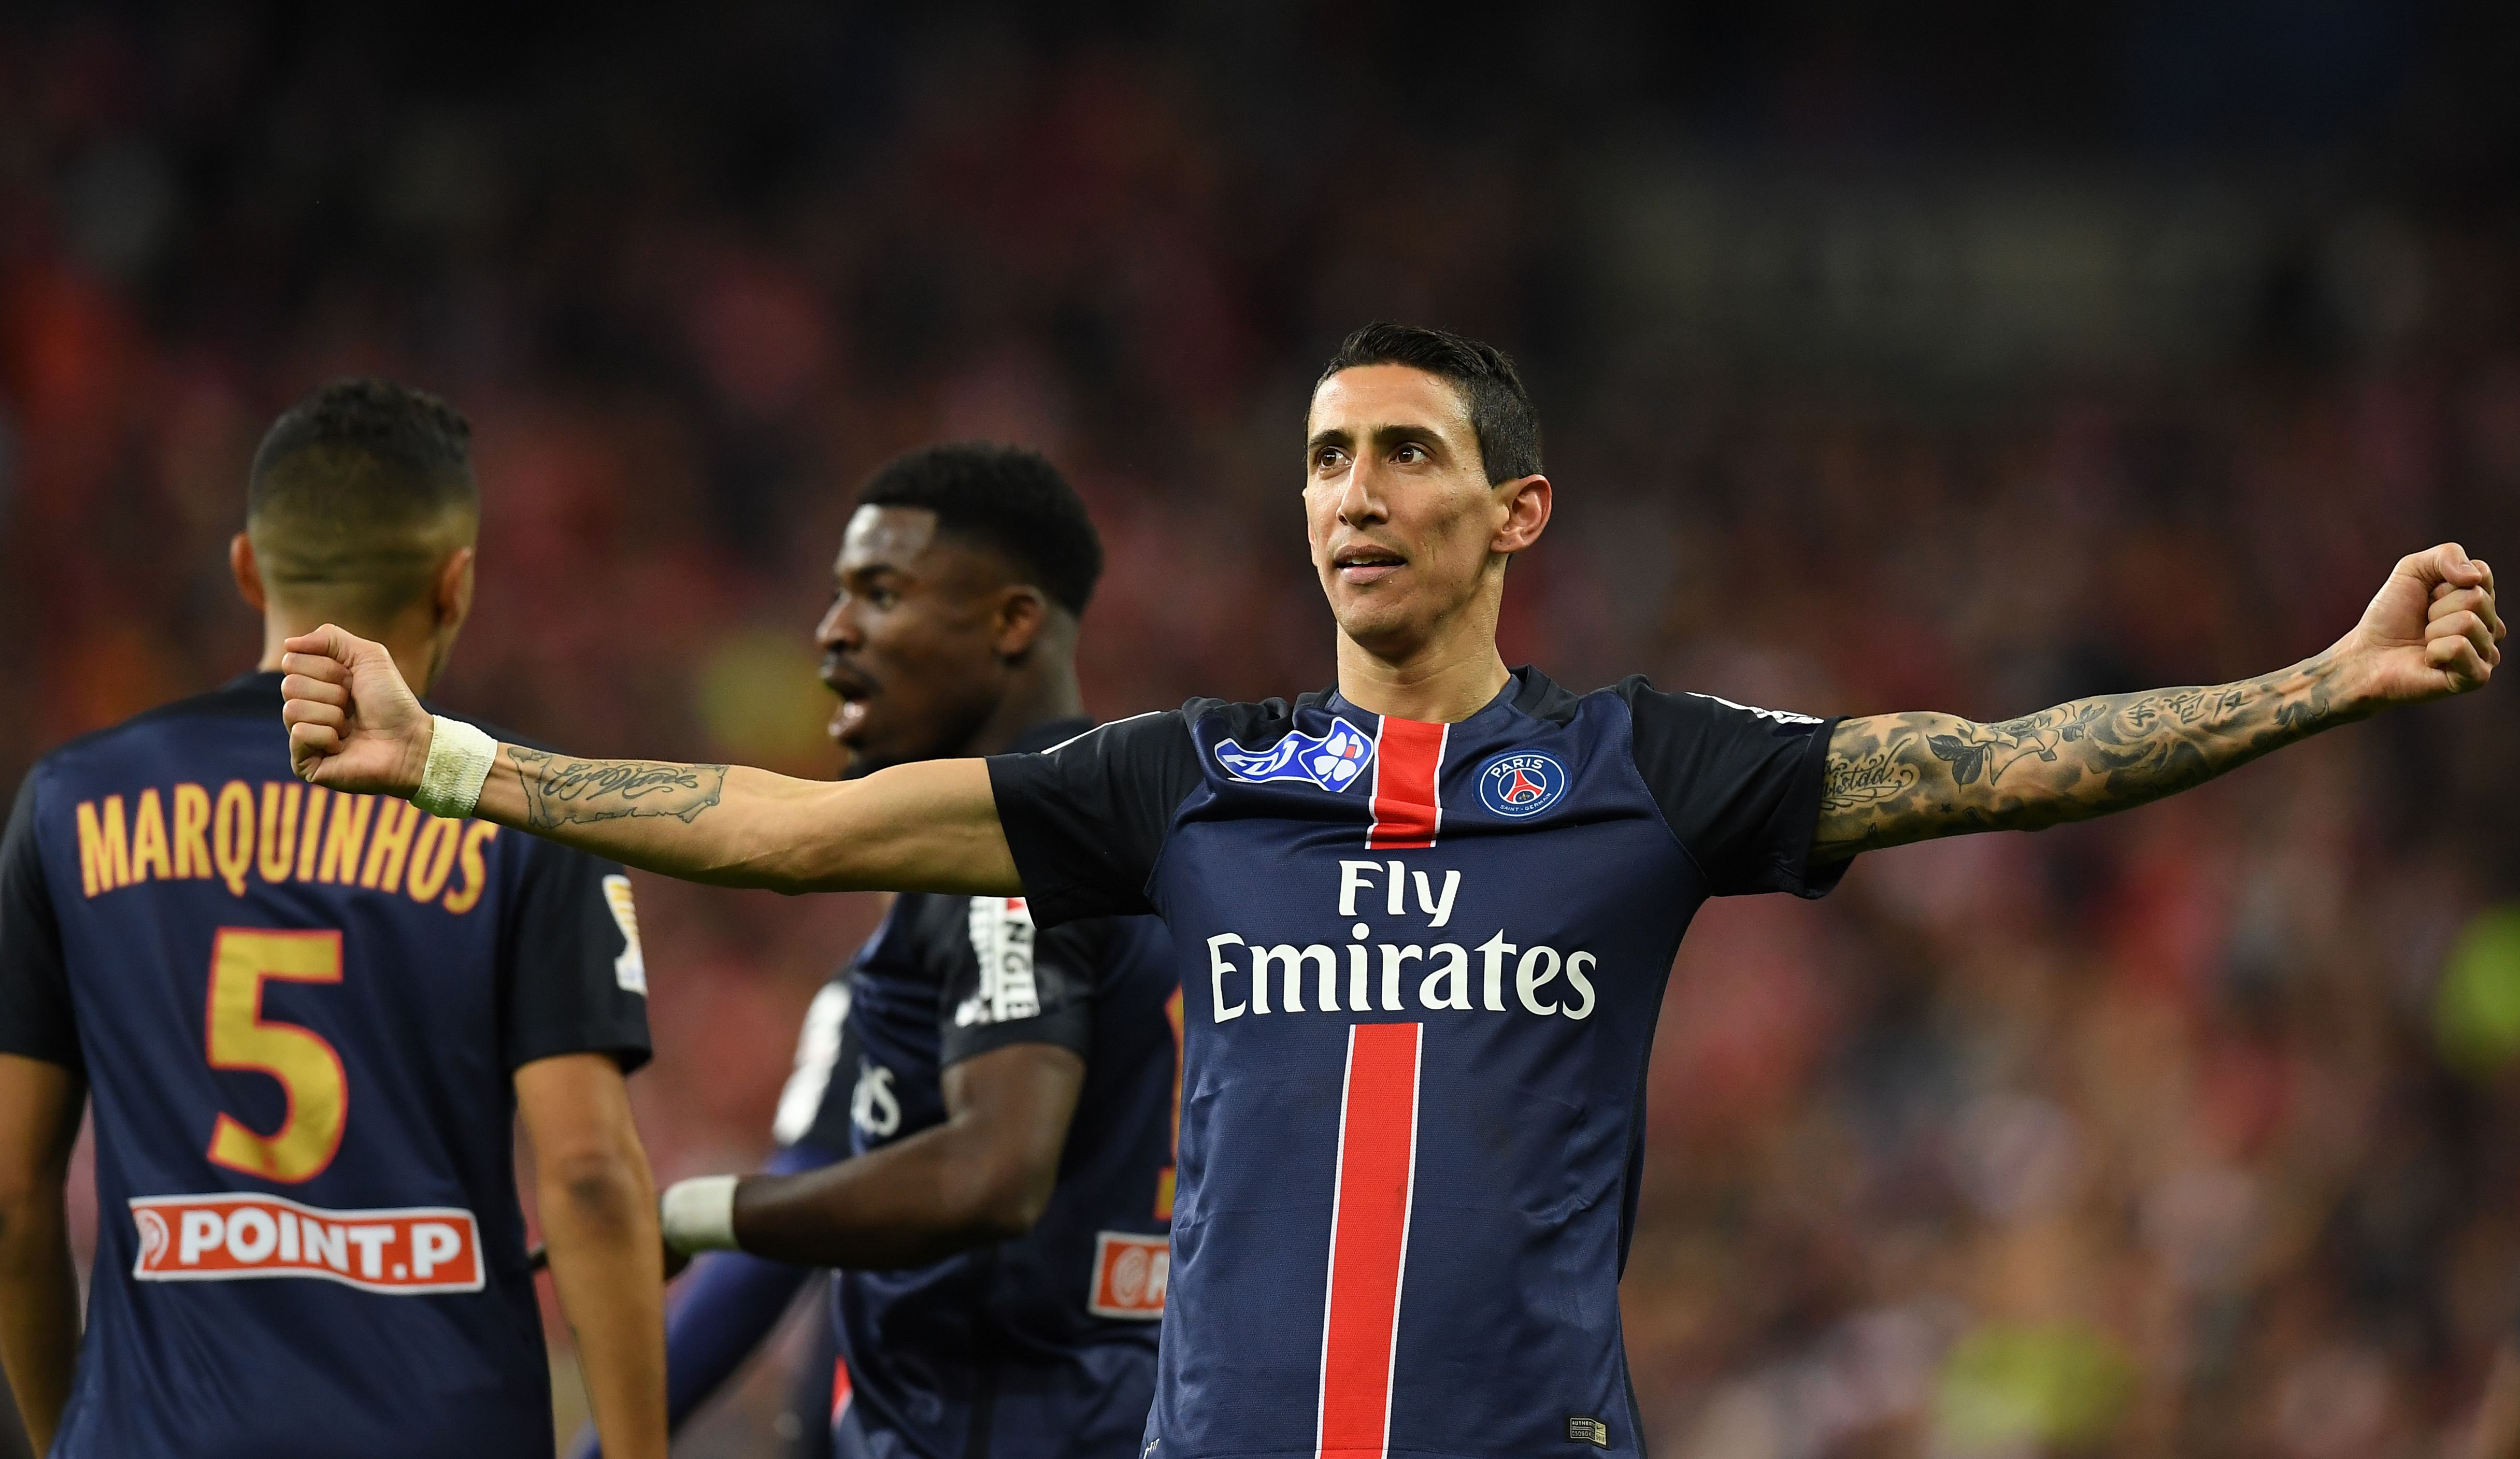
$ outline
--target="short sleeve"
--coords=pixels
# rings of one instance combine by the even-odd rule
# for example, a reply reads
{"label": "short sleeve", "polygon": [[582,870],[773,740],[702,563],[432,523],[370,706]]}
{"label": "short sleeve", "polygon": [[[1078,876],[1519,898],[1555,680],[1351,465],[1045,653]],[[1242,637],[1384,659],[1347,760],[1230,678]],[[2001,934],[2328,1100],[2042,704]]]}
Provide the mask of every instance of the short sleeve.
{"label": "short sleeve", "polygon": [[527,857],[518,881],[507,932],[505,1061],[511,1071],[539,1059],[596,1051],[611,1055],[627,1072],[645,1064],[651,1055],[644,960],[629,879],[620,866],[563,846],[518,839]]}
{"label": "short sleeve", "polygon": [[1037,930],[1026,898],[969,897],[965,940],[951,963],[940,1002],[940,1069],[992,1050],[1023,1043],[1050,1043],[1086,1056],[1091,1042],[1093,1000],[1092,973],[1097,955],[1092,922]]}
{"label": "short sleeve", "polygon": [[48,890],[35,831],[40,767],[22,782],[0,843],[0,1051],[82,1071],[83,1067],[59,922]]}
{"label": "short sleeve", "polygon": [[1198,701],[1181,710],[1152,712],[1106,724],[1045,752],[992,756],[987,760],[998,815],[1021,878],[1027,901],[1038,926],[1051,927],[1078,918],[1150,913],[1148,888],[1176,809],[1201,781],[1192,723]]}
{"label": "short sleeve", "polygon": [[1669,826],[1718,895],[1777,891],[1817,898],[1834,888],[1848,861],[1813,868],[1809,860],[1818,821],[1827,747],[1835,720],[1745,706],[1703,694],[1657,692],[1641,676],[1621,682],[1616,691],[1632,709],[1635,762]]}

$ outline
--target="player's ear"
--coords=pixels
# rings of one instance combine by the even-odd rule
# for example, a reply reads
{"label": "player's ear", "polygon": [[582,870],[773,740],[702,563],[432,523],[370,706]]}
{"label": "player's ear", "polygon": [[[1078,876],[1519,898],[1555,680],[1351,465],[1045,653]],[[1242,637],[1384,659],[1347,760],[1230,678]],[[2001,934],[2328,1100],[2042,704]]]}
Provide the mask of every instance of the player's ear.
{"label": "player's ear", "polygon": [[242,600],[257,614],[266,611],[267,597],[249,536],[246,531],[240,531],[232,537],[229,555],[232,573]]}
{"label": "player's ear", "polygon": [[1014,584],[1002,589],[993,617],[994,652],[1004,661],[1023,658],[1040,640],[1051,620],[1052,609],[1046,597],[1038,588],[1025,584]]}
{"label": "player's ear", "polygon": [[1491,542],[1491,552],[1509,556],[1531,547],[1540,538],[1550,520],[1553,506],[1553,490],[1547,477],[1538,474],[1496,484],[1495,488],[1505,507],[1504,519]]}
{"label": "player's ear", "polygon": [[468,616],[472,603],[475,581],[475,548],[468,545],[453,550],[439,567],[432,584],[432,613],[436,625],[443,630],[459,629]]}

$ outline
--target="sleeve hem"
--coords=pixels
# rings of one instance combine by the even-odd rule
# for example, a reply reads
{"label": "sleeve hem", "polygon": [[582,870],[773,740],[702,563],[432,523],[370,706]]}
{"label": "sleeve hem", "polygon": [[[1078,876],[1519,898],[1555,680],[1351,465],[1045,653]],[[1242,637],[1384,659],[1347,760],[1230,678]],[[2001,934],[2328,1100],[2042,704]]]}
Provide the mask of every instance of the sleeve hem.
{"label": "sleeve hem", "polygon": [[1035,827],[1023,782],[1026,773],[1040,773],[1031,765],[1042,757],[1028,755],[993,755],[986,758],[993,799],[1024,895],[1037,927],[1046,929],[1111,911],[1095,903],[1089,887],[1081,877],[1057,875],[1056,838]]}
{"label": "sleeve hem", "polygon": [[0,1054],[52,1065],[67,1070],[81,1079],[85,1079],[85,1065],[80,1051],[74,1048],[66,1051],[58,1048],[40,1049],[0,1042]]}
{"label": "sleeve hem", "polygon": [[507,1072],[512,1076],[528,1065],[548,1059],[583,1054],[599,1054],[610,1056],[625,1075],[635,1072],[652,1060],[652,1048],[648,1042],[619,1038],[590,1037],[582,1040],[559,1040],[552,1046],[509,1052]]}
{"label": "sleeve hem", "polygon": [[1824,866],[1813,867],[1811,860],[1825,783],[1828,746],[1843,716],[1830,716],[1812,732],[1797,770],[1795,783],[1784,812],[1801,829],[1792,845],[1778,856],[1781,889],[1801,898],[1814,899],[1823,897],[1836,888],[1855,859],[1852,855]]}
{"label": "sleeve hem", "polygon": [[971,1028],[952,1030],[944,1041],[938,1062],[940,1070],[987,1053],[1025,1044],[1045,1044],[1063,1048],[1083,1059],[1089,1057],[1092,1030],[1090,1016],[1080,1007],[1072,1017],[1056,1013],[1005,1024],[977,1026]]}

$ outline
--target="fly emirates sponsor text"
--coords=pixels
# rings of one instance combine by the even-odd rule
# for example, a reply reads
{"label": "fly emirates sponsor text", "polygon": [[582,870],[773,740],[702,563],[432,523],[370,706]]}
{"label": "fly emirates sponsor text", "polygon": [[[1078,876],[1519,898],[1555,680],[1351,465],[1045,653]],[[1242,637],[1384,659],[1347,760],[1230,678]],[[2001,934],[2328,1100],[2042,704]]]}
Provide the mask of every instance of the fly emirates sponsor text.
{"label": "fly emirates sponsor text", "polygon": [[[1304,1012],[1510,1011],[1581,1021],[1598,1006],[1592,976],[1598,962],[1592,952],[1513,943],[1502,928],[1484,941],[1373,942],[1369,923],[1356,920],[1345,944],[1265,944],[1229,931],[1207,937],[1212,1018],[1218,1024],[1245,1016]],[[1462,881],[1460,870],[1411,871],[1398,861],[1341,860],[1337,899],[1337,916],[1356,919],[1361,897],[1370,911],[1377,894],[1388,917],[1424,916],[1430,934],[1450,925]]]}

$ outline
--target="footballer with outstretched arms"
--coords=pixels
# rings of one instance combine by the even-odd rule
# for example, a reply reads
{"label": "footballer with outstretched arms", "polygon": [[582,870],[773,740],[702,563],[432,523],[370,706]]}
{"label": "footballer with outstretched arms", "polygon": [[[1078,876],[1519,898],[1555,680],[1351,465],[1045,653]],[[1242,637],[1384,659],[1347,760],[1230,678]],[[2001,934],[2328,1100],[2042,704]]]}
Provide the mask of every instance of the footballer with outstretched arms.
{"label": "footballer with outstretched arms", "polygon": [[[663,1459],[662,1268],[652,1181],[631,1118],[624,1074],[649,1057],[644,970],[627,878],[616,863],[473,820],[430,817],[401,800],[302,785],[278,732],[281,642],[324,621],[354,623],[410,683],[426,688],[444,664],[472,604],[478,502],[465,419],[443,400],[385,382],[351,379],[320,388],[278,419],[255,453],[232,563],[241,593],[265,620],[262,669],[54,750],[26,777],[0,845],[0,1356],[38,1450],[64,1459],[548,1458],[553,1449],[550,1363],[523,1237],[513,1134],[522,1115],[551,1261],[600,1424],[614,1454]],[[65,1224],[64,1180],[83,1104],[93,1107],[99,1231],[83,1340]]]}
{"label": "footballer with outstretched arms", "polygon": [[[836,786],[726,766],[593,760],[498,746],[431,721],[376,649],[335,629],[292,641],[286,716],[309,781],[426,798],[682,878],[783,889],[911,888],[1026,896],[1038,923],[1152,909],[1172,930],[1185,994],[1186,1059],[1170,1296],[1147,1437],[1149,1459],[1281,1452],[1474,1456],[1548,1453],[1568,1442],[1639,1453],[1616,1299],[1641,1174],[1641,1087],[1667,969],[1695,907],[1718,893],[1825,893],[1858,851],[1966,832],[2041,828],[2153,801],[2338,723],[2483,686],[2500,657],[2491,570],[2448,544],[2401,560],[2354,627],[2322,653],[2251,680],[2081,700],[2002,723],[1930,712],[1822,719],[1654,689],[1639,677],[1581,696],[1501,661],[1494,635],[1508,561],[1540,540],[1553,505],[1533,409],[1509,362],[1493,348],[1434,331],[1376,324],[1347,339],[1313,391],[1303,449],[1309,549],[1337,624],[1337,686],[1288,702],[1190,704],[1111,724],[1052,752],[908,765]],[[744,1187],[667,1193],[668,1231],[747,1234],[764,1215]]]}
{"label": "footballer with outstretched arms", "polygon": [[[677,1425],[730,1376],[775,1325],[813,1265],[838,1268],[831,1310],[838,1347],[828,1402],[832,1451],[841,1459],[1132,1459],[1152,1395],[1172,1201],[1179,995],[1170,942],[1152,916],[1094,918],[1039,930],[1021,896],[912,893],[894,899],[880,928],[812,1004],[779,1119],[772,1171],[745,1180],[750,1217],[733,1237],[742,1250],[698,1261],[668,1322],[670,1413]],[[1016,447],[958,443],[912,450],[866,482],[834,565],[832,601],[817,629],[825,682],[840,700],[831,727],[854,779],[935,758],[1044,751],[1088,731],[1074,663],[1080,620],[1102,569],[1102,546],[1083,503],[1049,460]]]}

